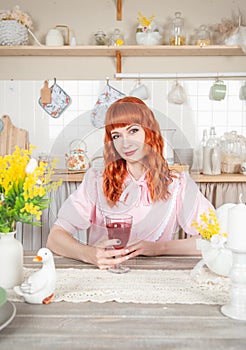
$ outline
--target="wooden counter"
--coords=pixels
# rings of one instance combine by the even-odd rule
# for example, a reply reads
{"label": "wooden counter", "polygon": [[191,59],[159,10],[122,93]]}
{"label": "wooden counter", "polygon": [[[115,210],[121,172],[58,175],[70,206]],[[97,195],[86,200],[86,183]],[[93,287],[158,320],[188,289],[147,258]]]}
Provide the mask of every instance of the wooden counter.
{"label": "wooden counter", "polygon": [[246,176],[241,174],[226,174],[214,175],[194,174],[190,173],[192,174],[190,174],[194,181],[198,183],[235,183],[246,182]]}
{"label": "wooden counter", "polygon": [[[64,169],[56,169],[54,174],[52,176],[52,180],[57,181],[60,179],[61,179],[64,181],[74,182],[78,182],[82,181],[85,173],[84,171],[80,171],[74,170],[75,171]],[[172,166],[170,166],[170,169],[177,172],[187,171],[189,170],[189,166],[186,164],[175,164]]]}
{"label": "wooden counter", "polygon": [[[241,174],[228,174],[212,175],[194,174],[192,173],[190,174],[194,181],[198,183],[241,183],[246,182],[246,176]],[[85,173],[81,171],[71,171],[64,169],[56,169],[54,174],[52,176],[52,180],[57,181],[62,178],[62,181],[75,182],[81,182],[83,179]],[[188,171],[189,167],[185,164],[176,164],[172,166],[170,166],[170,169],[179,172],[184,171]]]}

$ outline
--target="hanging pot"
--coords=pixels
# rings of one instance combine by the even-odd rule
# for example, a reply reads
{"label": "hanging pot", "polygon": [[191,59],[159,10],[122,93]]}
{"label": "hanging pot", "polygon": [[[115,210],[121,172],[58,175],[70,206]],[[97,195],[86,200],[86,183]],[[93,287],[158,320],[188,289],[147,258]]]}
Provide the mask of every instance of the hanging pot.
{"label": "hanging pot", "polygon": [[86,154],[87,150],[87,148],[86,143],[82,140],[78,139],[74,139],[69,145],[69,153],[65,154],[66,164],[67,169],[70,170],[84,171],[88,170],[89,166],[89,160]]}

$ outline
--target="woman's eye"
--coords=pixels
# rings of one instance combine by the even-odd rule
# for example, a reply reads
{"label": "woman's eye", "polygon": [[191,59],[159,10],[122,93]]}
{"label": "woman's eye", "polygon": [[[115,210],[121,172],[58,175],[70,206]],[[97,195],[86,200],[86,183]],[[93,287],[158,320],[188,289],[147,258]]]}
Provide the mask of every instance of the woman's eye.
{"label": "woman's eye", "polygon": [[130,130],[130,134],[131,132],[133,134],[138,132],[140,130],[137,128],[133,128]]}
{"label": "woman's eye", "polygon": [[119,138],[119,135],[112,135],[112,139],[115,140]]}

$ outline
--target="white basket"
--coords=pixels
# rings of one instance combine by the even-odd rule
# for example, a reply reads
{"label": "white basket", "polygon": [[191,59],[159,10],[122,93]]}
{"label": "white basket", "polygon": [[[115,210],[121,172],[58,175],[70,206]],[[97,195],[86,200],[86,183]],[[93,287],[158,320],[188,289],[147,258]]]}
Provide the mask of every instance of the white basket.
{"label": "white basket", "polygon": [[28,41],[28,31],[26,27],[22,24],[18,22],[15,20],[1,20],[0,23],[0,45],[10,46],[23,45],[27,45]]}

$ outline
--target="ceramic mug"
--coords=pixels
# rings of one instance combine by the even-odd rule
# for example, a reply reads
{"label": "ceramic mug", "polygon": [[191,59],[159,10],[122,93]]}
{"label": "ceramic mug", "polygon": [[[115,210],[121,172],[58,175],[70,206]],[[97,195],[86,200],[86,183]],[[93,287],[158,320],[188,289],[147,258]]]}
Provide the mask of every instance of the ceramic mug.
{"label": "ceramic mug", "polygon": [[212,86],[210,89],[210,99],[214,100],[218,100],[219,101],[224,99],[226,94],[226,86],[223,81],[219,80],[217,80]]}
{"label": "ceramic mug", "polygon": [[241,86],[239,94],[239,98],[242,100],[246,100],[246,81],[245,84]]}
{"label": "ceramic mug", "polygon": [[246,175],[246,162],[242,162],[241,165],[241,173],[244,175]]}
{"label": "ceramic mug", "polygon": [[132,96],[139,98],[143,100],[144,100],[148,99],[149,95],[149,93],[146,85],[142,84],[139,84],[141,85],[138,85],[130,91],[129,95]]}

